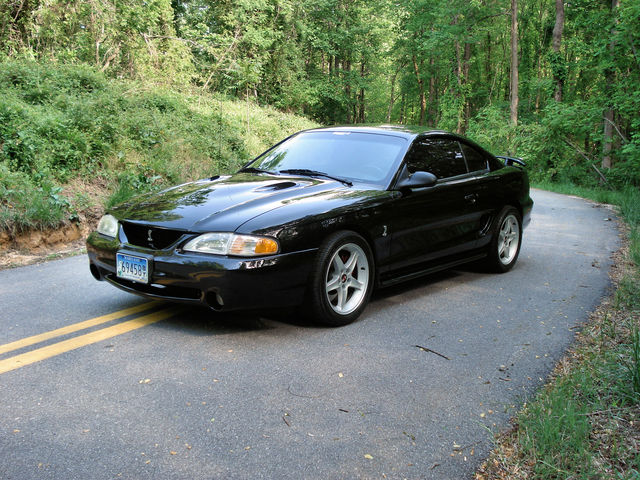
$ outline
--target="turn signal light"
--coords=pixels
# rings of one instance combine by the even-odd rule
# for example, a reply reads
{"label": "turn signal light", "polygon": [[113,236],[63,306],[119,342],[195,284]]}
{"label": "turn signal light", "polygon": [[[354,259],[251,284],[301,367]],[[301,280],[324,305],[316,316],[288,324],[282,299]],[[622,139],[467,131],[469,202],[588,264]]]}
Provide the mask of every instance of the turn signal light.
{"label": "turn signal light", "polygon": [[279,242],[274,238],[249,235],[240,235],[227,232],[213,232],[203,234],[187,242],[183,248],[186,251],[223,255],[242,256],[246,257],[276,254],[279,252]]}
{"label": "turn signal light", "polygon": [[259,237],[240,235],[235,235],[229,249],[229,254],[234,255],[257,255],[274,254],[278,252],[278,244],[274,239],[263,237]]}

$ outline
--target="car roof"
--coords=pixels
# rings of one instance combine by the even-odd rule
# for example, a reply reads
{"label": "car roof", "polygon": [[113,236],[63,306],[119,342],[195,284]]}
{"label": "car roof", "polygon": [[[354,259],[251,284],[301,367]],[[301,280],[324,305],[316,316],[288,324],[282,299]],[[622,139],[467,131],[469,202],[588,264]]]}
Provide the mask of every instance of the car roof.
{"label": "car roof", "polygon": [[430,130],[420,126],[394,125],[385,124],[381,125],[344,126],[324,127],[306,130],[308,132],[355,132],[376,134],[391,135],[401,137],[408,139],[412,139],[421,134],[436,135],[444,135],[458,137],[458,135],[441,130]]}

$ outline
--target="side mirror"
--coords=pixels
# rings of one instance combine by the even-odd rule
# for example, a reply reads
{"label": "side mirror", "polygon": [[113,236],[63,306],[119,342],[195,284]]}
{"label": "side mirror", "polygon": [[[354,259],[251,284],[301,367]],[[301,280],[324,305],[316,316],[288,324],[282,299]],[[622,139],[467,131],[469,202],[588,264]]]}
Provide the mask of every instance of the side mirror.
{"label": "side mirror", "polygon": [[399,189],[408,189],[429,187],[434,186],[437,182],[437,177],[433,174],[428,172],[422,171],[417,171],[402,179],[397,183],[396,187]]}

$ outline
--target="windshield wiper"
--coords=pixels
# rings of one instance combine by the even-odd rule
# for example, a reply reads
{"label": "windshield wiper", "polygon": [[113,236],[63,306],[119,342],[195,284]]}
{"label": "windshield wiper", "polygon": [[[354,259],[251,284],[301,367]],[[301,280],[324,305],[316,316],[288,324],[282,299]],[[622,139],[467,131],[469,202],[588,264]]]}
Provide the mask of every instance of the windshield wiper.
{"label": "windshield wiper", "polygon": [[263,173],[272,175],[276,175],[278,173],[266,170],[253,167],[245,167],[240,169],[237,173]]}
{"label": "windshield wiper", "polygon": [[338,181],[346,185],[351,186],[354,184],[351,181],[319,171],[307,169],[286,169],[276,172],[278,173],[291,174],[295,175],[310,176],[310,177],[317,176],[323,177]]}

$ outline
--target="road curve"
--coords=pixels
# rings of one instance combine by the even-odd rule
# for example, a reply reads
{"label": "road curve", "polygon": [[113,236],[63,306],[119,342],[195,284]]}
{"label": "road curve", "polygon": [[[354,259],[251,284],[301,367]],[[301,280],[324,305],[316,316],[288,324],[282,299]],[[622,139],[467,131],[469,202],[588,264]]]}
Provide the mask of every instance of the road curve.
{"label": "road curve", "polygon": [[340,329],[317,328],[289,313],[264,316],[216,316],[200,309],[169,310],[92,280],[84,256],[0,272],[0,475],[1,479],[159,479],[324,479],[379,478],[440,479],[469,478],[491,448],[491,432],[506,426],[515,409],[536,391],[572,340],[575,332],[609,287],[608,269],[619,238],[611,211],[580,199],[534,190],[535,206],[517,267],[505,275],[491,275],[469,268],[451,271],[377,293],[359,322]]}

